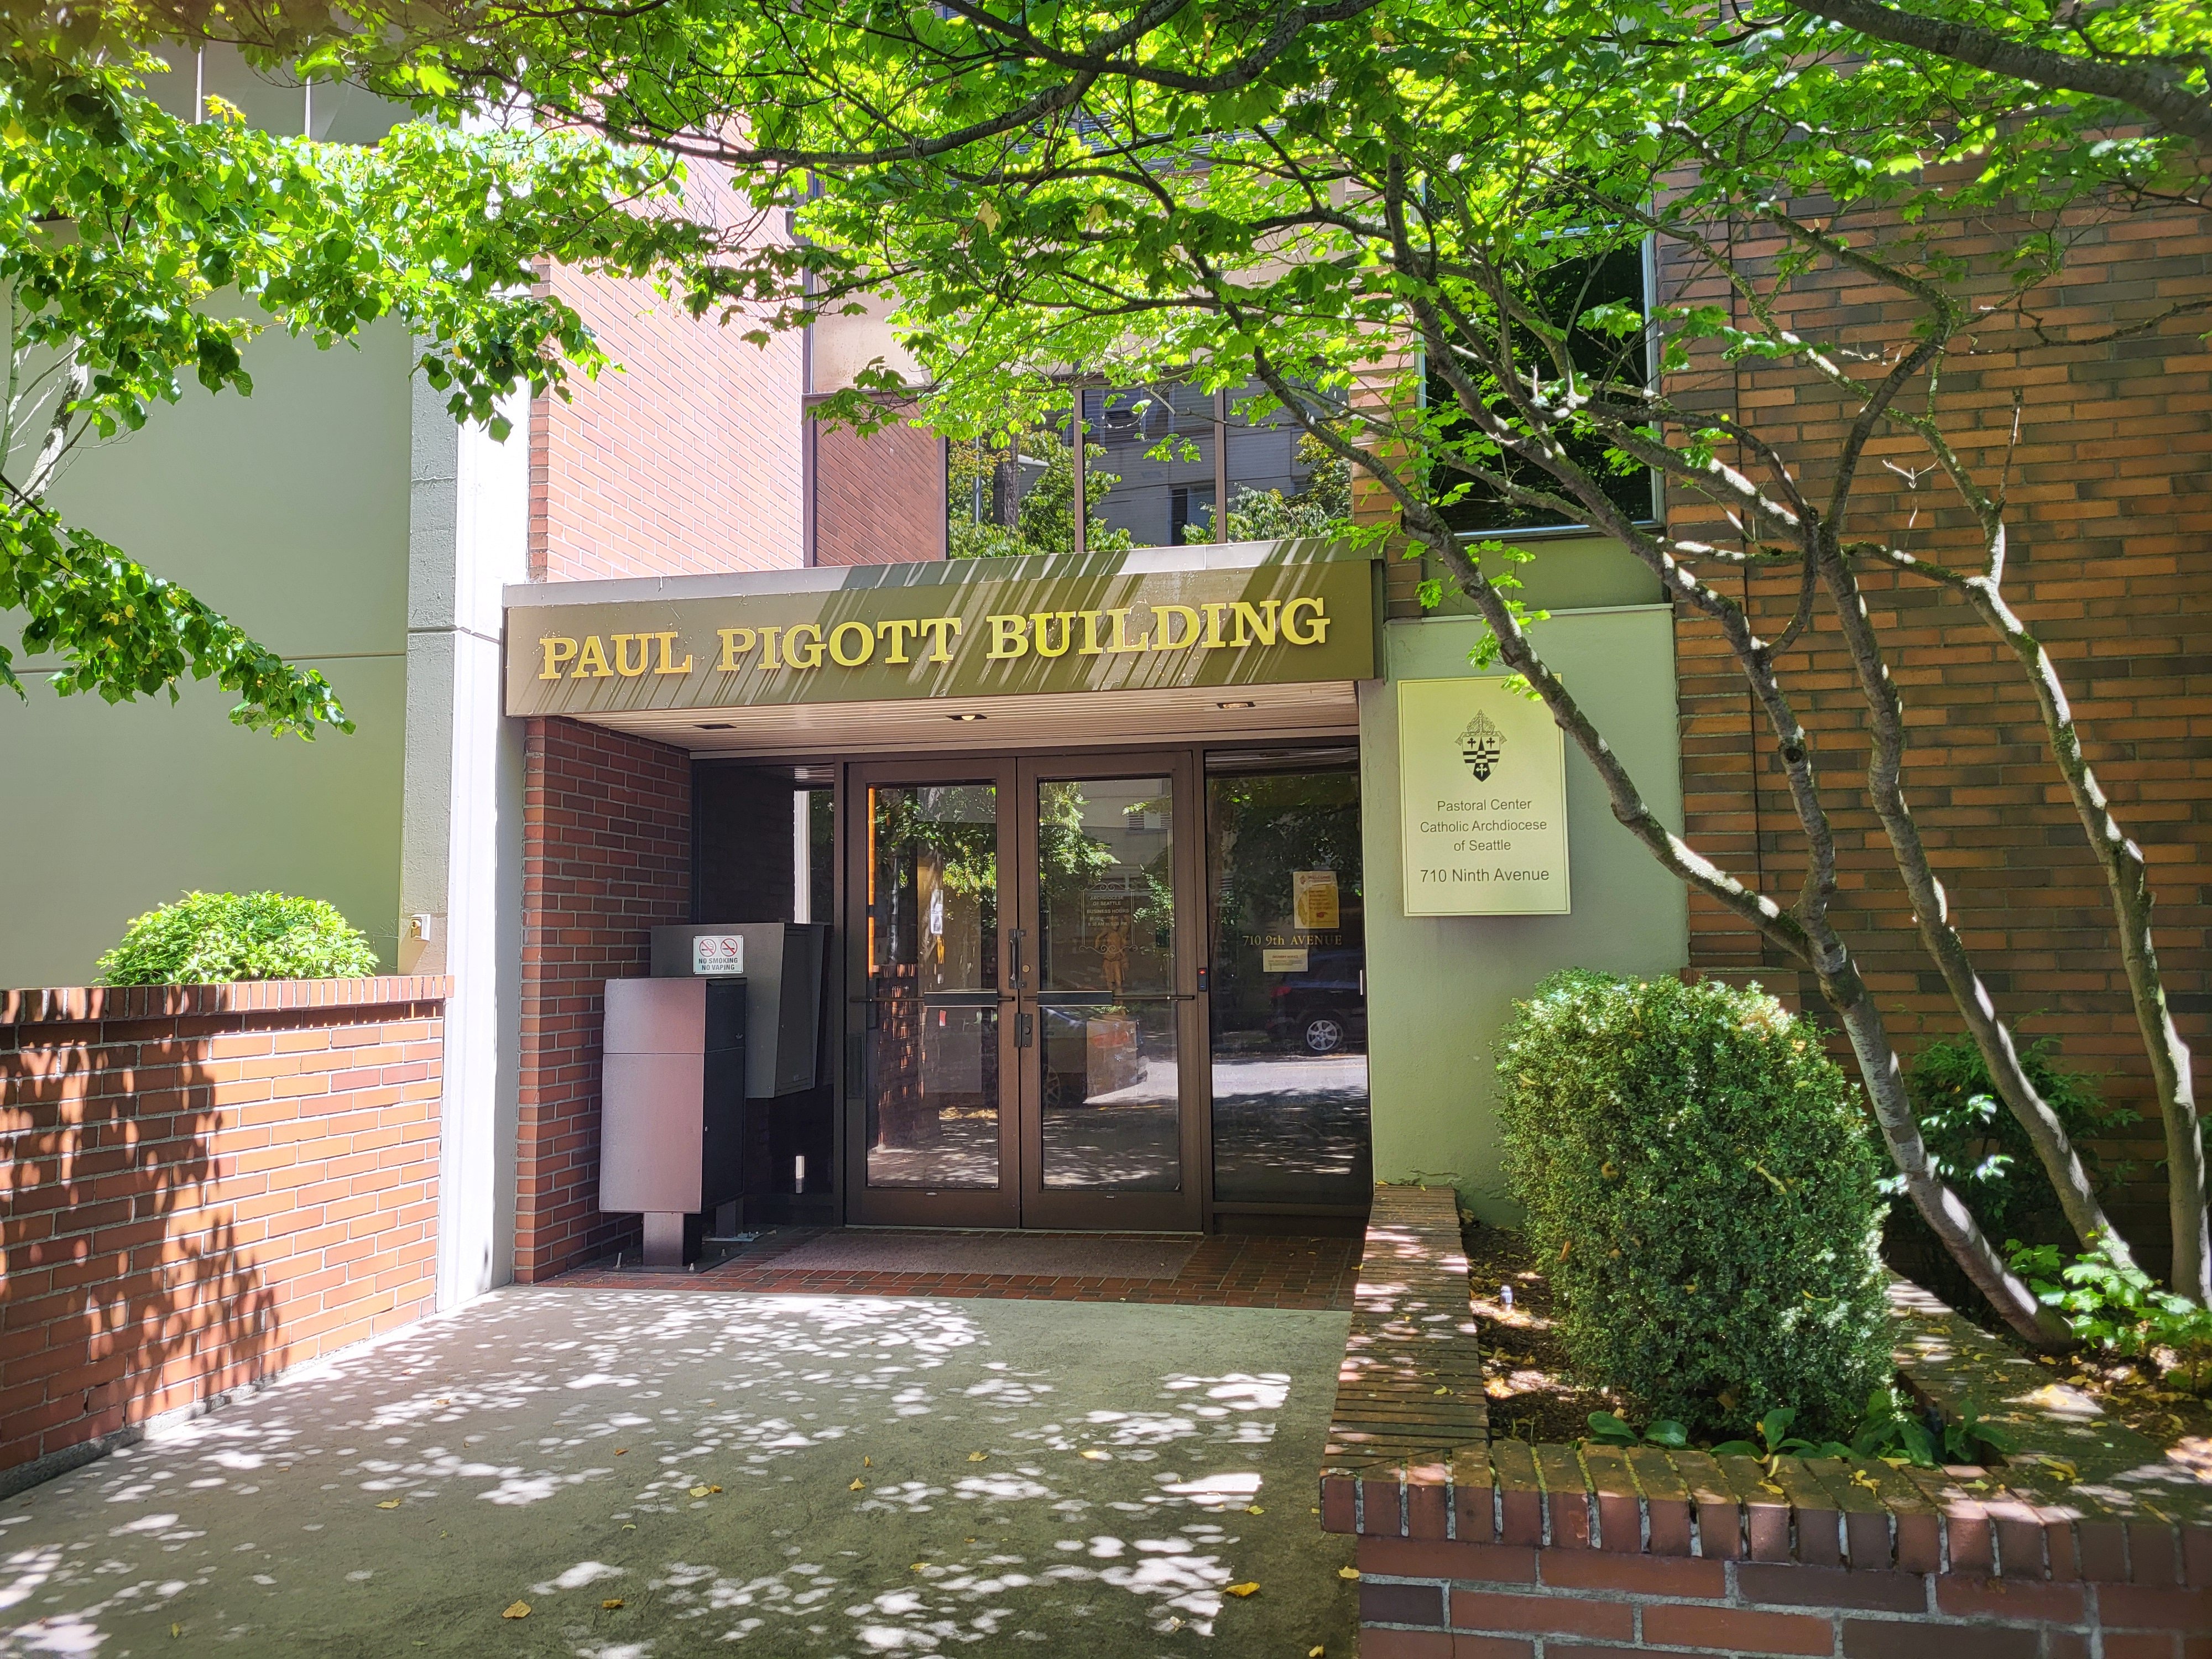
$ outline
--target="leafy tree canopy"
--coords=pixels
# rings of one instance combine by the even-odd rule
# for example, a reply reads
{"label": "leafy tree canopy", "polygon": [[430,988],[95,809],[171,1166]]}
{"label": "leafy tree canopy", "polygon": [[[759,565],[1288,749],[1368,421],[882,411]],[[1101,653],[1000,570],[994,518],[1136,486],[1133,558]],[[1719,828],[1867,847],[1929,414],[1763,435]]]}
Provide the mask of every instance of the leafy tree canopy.
{"label": "leafy tree canopy", "polygon": [[[7,399],[0,407],[0,608],[23,612],[22,649],[60,659],[54,687],[119,701],[208,677],[238,694],[237,722],[301,735],[346,719],[322,676],[291,666],[193,596],[55,513],[44,499],[60,467],[81,444],[137,428],[191,379],[212,392],[251,392],[243,347],[262,328],[276,326],[327,347],[392,316],[422,341],[421,368],[456,416],[507,432],[496,403],[507,392],[563,393],[571,372],[596,373],[605,359],[572,307],[532,289],[537,261],[548,256],[592,270],[687,282],[703,297],[715,234],[680,213],[681,164],[664,154],[619,150],[596,135],[405,123],[373,147],[322,143],[256,131],[222,109],[198,124],[175,118],[145,94],[143,78],[159,62],[137,57],[125,63],[0,66],[0,301],[7,332]],[[0,646],[0,684],[22,690],[13,651]]]}

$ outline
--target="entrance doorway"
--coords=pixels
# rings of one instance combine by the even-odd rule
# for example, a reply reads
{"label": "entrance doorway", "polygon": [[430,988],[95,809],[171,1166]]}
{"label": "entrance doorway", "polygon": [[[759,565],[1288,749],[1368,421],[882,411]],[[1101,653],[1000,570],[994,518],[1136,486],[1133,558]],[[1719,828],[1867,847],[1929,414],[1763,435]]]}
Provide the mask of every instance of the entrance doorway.
{"label": "entrance doorway", "polygon": [[863,1039],[848,1219],[862,1224],[1195,1231],[1202,1224],[1208,1067],[1203,976],[1205,874],[1197,771],[1188,750],[1084,757],[867,764],[853,769],[848,1009]]}

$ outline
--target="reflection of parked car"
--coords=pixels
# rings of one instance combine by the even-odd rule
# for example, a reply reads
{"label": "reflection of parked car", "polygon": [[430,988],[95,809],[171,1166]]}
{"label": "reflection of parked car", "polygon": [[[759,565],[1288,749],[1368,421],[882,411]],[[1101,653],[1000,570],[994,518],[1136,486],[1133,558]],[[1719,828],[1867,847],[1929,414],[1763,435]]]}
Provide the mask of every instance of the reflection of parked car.
{"label": "reflection of parked car", "polygon": [[1278,1042],[1294,1050],[1316,1055],[1365,1050],[1367,1031],[1363,980],[1364,951],[1357,947],[1311,951],[1307,972],[1281,975],[1270,988],[1269,1035]]}

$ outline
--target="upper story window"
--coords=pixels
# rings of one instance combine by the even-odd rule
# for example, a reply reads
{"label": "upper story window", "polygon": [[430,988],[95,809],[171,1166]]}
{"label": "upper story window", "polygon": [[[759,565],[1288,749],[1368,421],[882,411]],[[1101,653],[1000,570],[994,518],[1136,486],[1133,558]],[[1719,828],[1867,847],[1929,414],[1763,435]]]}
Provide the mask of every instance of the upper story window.
{"label": "upper story window", "polygon": [[[1135,386],[1071,386],[1066,417],[1000,448],[968,441],[947,445],[947,552],[952,557],[1096,551],[1334,533],[1349,520],[1350,474],[1281,410],[1255,416],[1243,407],[1257,386],[1212,393],[1186,384],[1162,381]],[[1079,480],[1073,434],[1079,408],[1085,458]]]}
{"label": "upper story window", "polygon": [[[1647,260],[1643,247],[1629,246],[1591,258],[1564,260],[1547,272],[1538,289],[1553,321],[1564,323],[1607,302],[1626,302],[1649,316]],[[1448,523],[1462,534],[1581,527],[1553,514],[1513,503],[1479,483],[1443,513]],[[1646,468],[1621,473],[1606,460],[1606,444],[1598,439],[1577,438],[1565,446],[1575,463],[1603,479],[1606,496],[1638,521],[1649,523],[1658,517],[1655,476]],[[1649,385],[1650,362],[1644,343],[1576,328],[1569,332],[1568,350],[1577,368],[1643,386]],[[1425,392],[1432,407],[1455,402],[1454,391],[1431,365]],[[1524,475],[1529,485],[1557,490],[1548,475],[1528,463],[1510,462],[1504,470],[1517,481]]]}

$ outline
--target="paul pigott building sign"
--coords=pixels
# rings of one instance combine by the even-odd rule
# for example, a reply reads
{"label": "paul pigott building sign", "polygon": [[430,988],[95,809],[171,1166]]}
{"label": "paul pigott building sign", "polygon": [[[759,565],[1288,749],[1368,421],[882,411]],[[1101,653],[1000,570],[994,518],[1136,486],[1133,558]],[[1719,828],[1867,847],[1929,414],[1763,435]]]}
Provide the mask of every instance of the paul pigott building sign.
{"label": "paul pigott building sign", "polygon": [[1543,704],[1510,690],[1501,678],[1401,680],[1397,685],[1406,913],[1410,915],[1565,915],[1571,910],[1563,735]]}
{"label": "paul pigott building sign", "polygon": [[1290,562],[1218,568],[1128,570],[1110,561],[1052,561],[1037,574],[997,574],[1025,562],[994,560],[972,575],[957,567],[926,566],[930,579],[882,580],[826,588],[509,609],[506,706],[509,714],[584,715],[653,709],[1354,680],[1375,675],[1373,566],[1363,560]]}

